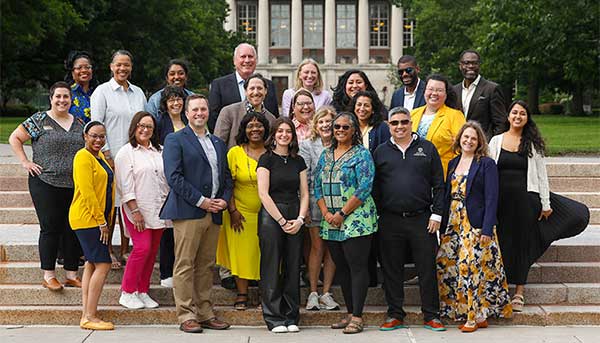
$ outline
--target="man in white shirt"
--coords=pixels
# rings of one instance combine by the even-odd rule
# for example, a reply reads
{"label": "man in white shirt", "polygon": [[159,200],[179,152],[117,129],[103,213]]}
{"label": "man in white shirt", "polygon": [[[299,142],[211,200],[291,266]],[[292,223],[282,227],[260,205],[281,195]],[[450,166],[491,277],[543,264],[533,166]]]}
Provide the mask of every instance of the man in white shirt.
{"label": "man in white shirt", "polygon": [[425,83],[421,81],[418,76],[420,69],[414,56],[408,55],[403,55],[398,61],[398,75],[404,85],[393,93],[391,102],[390,109],[397,107],[403,107],[411,111],[415,108],[420,107],[425,105],[424,91],[425,87]]}

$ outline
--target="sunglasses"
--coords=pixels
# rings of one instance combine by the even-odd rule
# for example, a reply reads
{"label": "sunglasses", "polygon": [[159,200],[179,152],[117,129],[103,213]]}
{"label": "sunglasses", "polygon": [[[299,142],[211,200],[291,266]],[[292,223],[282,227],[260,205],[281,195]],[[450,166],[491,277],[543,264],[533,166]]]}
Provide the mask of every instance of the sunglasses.
{"label": "sunglasses", "polygon": [[346,131],[350,130],[351,126],[350,125],[346,125],[334,124],[333,127],[336,130],[341,130],[339,129]]}
{"label": "sunglasses", "polygon": [[410,121],[409,119],[405,119],[401,120],[393,120],[388,122],[389,125],[393,126],[397,126],[401,124],[402,125],[407,125],[411,122]]}
{"label": "sunglasses", "polygon": [[399,76],[402,76],[405,72],[409,74],[412,74],[415,70],[414,68],[410,67],[403,69],[398,69],[398,72]]}

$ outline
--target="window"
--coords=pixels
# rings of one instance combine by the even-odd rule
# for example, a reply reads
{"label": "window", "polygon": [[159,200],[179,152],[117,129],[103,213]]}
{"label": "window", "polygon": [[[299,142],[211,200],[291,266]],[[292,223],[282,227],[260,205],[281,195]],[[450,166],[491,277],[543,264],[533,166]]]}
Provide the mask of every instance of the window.
{"label": "window", "polygon": [[403,46],[404,48],[413,47],[414,45],[414,35],[415,21],[410,16],[410,14],[408,10],[404,9],[403,16]]}
{"label": "window", "polygon": [[304,41],[303,46],[306,48],[323,48],[323,7],[322,3],[305,3],[303,6],[303,14],[304,12],[303,25],[304,29],[303,33]]}
{"label": "window", "polygon": [[271,47],[290,47],[290,3],[271,3]]}
{"label": "window", "polygon": [[257,17],[257,2],[241,1],[237,3],[238,23],[239,31],[245,34],[250,40],[256,41]]}
{"label": "window", "polygon": [[336,6],[336,44],[338,48],[356,48],[356,4],[352,3],[338,3]]}
{"label": "window", "polygon": [[389,39],[389,7],[388,3],[382,2],[369,3],[370,46],[375,47],[387,47]]}

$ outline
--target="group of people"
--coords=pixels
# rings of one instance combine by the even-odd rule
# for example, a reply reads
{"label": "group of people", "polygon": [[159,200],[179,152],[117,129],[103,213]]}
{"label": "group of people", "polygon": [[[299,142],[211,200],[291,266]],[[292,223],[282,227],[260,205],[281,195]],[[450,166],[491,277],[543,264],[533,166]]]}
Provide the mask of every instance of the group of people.
{"label": "group of people", "polygon": [[[212,309],[213,266],[218,263],[222,280],[231,280],[237,292],[233,308],[243,311],[249,307],[248,287],[258,283],[262,313],[268,329],[275,333],[299,332],[301,263],[308,265],[309,292],[306,310],[340,310],[330,290],[335,279],[341,287],[347,314],[331,327],[349,334],[363,332],[363,310],[369,286],[378,286],[378,264],[382,270],[389,318],[379,326],[382,332],[404,327],[404,300],[405,264],[415,262],[425,327],[435,331],[445,331],[441,316],[465,322],[459,327],[464,333],[487,327],[487,317],[507,317],[523,309],[528,270],[554,240],[579,234],[587,225],[590,211],[583,205],[550,192],[543,159],[545,144],[525,103],[518,100],[507,107],[498,85],[479,76],[480,55],[471,49],[460,55],[459,67],[465,79],[453,88],[445,77],[436,73],[421,81],[415,57],[402,56],[397,69],[404,86],[394,93],[389,111],[382,103],[364,71],[354,69],[344,72],[330,94],[324,87],[318,64],[309,58],[298,65],[295,87],[284,91],[281,116],[273,83],[256,72],[256,50],[244,42],[234,50],[235,72],[212,81],[208,97],[187,90],[188,67],[183,60],[171,60],[165,68],[166,85],[147,100],[143,91],[129,82],[134,58],[127,50],[115,51],[110,64],[112,79],[98,86],[93,76],[94,61],[88,52],[72,52],[66,61],[67,77],[50,88],[50,110],[33,114],[15,129],[8,141],[29,174],[29,188],[40,224],[39,248],[44,287],[57,292],[65,286],[82,288],[83,311],[80,324],[83,329],[110,330],[115,325],[98,317],[97,306],[108,271],[126,261],[119,303],[129,309],[154,308],[160,305],[148,295],[155,258],[160,250],[160,285],[172,287],[181,331],[195,333],[208,329],[227,329],[229,324],[217,318]],[[128,237],[134,244],[128,258],[118,261],[110,246],[116,218],[121,222],[121,255],[127,257]],[[58,282],[54,269],[59,252],[63,257],[67,280]],[[31,162],[24,151],[23,144],[30,140],[34,151]],[[82,279],[77,274],[80,257],[86,258]],[[511,300],[507,284],[518,285]],[[322,293],[318,293],[322,274]]]}

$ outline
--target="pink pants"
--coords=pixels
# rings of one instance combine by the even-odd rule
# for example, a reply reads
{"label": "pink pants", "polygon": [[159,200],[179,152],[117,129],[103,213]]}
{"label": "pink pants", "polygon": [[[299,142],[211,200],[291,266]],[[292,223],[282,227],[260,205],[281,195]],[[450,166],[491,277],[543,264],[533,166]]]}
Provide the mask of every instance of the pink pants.
{"label": "pink pants", "polygon": [[133,248],[127,261],[122,282],[122,291],[129,293],[137,292],[142,293],[147,293],[148,291],[156,257],[160,244],[163,229],[146,229],[141,232],[137,231],[134,225],[127,217],[127,215],[123,215],[123,221],[128,231],[133,242]]}

